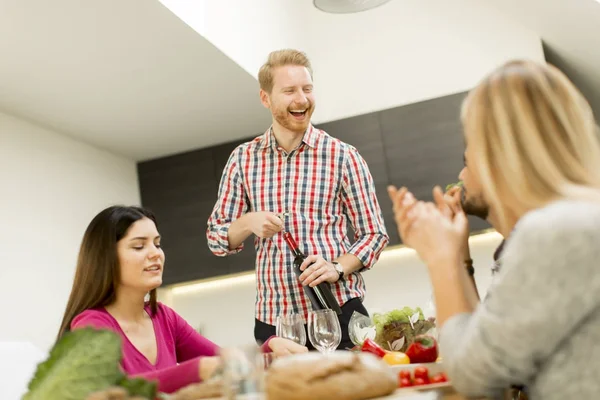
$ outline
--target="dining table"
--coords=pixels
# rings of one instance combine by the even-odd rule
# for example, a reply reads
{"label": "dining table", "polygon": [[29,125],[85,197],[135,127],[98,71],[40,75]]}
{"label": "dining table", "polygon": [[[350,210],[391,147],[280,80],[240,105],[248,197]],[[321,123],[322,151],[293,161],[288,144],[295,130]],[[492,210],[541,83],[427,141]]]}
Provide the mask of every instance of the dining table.
{"label": "dining table", "polygon": [[[445,388],[427,389],[412,389],[408,388],[400,389],[389,395],[370,399],[371,400],[394,400],[398,399],[401,400],[466,400],[466,398],[460,395],[451,387],[443,387]],[[237,400],[268,400],[263,394],[246,394],[237,396]],[[220,398],[205,399],[208,400],[226,400],[222,397]],[[334,398],[326,400],[336,400]]]}

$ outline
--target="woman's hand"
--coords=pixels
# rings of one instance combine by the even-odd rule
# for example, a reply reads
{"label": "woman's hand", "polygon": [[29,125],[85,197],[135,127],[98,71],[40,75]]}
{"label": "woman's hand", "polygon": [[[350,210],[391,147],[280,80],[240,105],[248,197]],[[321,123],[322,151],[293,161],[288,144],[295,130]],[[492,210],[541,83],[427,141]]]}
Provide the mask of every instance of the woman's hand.
{"label": "woman's hand", "polygon": [[[412,194],[405,188],[398,190],[393,186],[389,186],[388,193],[393,204],[395,218],[398,228],[399,234],[406,245],[416,250],[422,260],[429,265],[446,264],[449,260],[462,262],[464,243],[468,234],[468,221],[462,209],[456,208],[452,210],[454,215],[440,210],[442,204],[427,203],[416,200]],[[440,187],[435,187],[434,192],[434,198],[443,201],[443,197]]]}
{"label": "woman's hand", "polygon": [[291,340],[279,337],[273,337],[268,341],[268,346],[271,350],[273,354],[277,357],[300,353],[304,353],[308,352],[308,348],[297,343]]}
{"label": "woman's hand", "polygon": [[[448,218],[453,219],[457,213],[463,211],[461,199],[462,190],[460,186],[454,186],[444,193],[437,186],[433,191],[434,202],[442,214]],[[467,233],[464,238],[461,248],[462,260],[466,260],[471,259],[468,238],[469,227],[467,219]]]}
{"label": "woman's hand", "polygon": [[208,380],[215,375],[216,372],[220,369],[222,365],[222,361],[221,357],[217,356],[207,356],[201,358],[199,362],[199,375],[201,380],[204,381]]}

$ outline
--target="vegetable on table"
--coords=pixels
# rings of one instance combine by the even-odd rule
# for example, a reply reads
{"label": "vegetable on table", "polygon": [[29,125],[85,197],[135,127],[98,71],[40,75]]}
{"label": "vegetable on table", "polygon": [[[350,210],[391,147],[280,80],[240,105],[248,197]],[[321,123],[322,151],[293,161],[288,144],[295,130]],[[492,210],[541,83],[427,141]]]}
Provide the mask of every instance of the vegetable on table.
{"label": "vegetable on table", "polygon": [[438,355],[438,350],[437,343],[434,337],[427,335],[420,335],[415,337],[414,341],[409,347],[406,352],[412,363],[429,363],[436,362]]}
{"label": "vegetable on table", "polygon": [[409,307],[403,307],[405,308],[393,310],[385,314],[377,313],[373,315],[373,320],[376,332],[375,342],[386,350],[406,352],[408,347],[417,335],[424,334],[435,327],[433,319],[425,319],[423,312],[419,307],[413,309]]}
{"label": "vegetable on table", "polygon": [[364,352],[368,352],[374,354],[382,359],[387,353],[384,349],[372,340],[368,338],[363,342],[363,344],[361,350]]}
{"label": "vegetable on table", "polygon": [[22,399],[27,400],[81,400],[93,393],[115,387],[124,388],[130,396],[138,396],[148,399],[154,399],[157,394],[156,384],[140,378],[132,379],[127,378],[120,370],[120,362],[122,357],[120,336],[111,330],[95,329],[90,327],[76,330],[68,333],[59,340],[51,350],[47,360],[39,364],[33,377],[29,383],[27,392]]}
{"label": "vegetable on table", "polygon": [[404,353],[400,352],[388,352],[383,356],[383,360],[389,365],[395,365],[410,364],[410,360],[408,356]]}
{"label": "vegetable on table", "polygon": [[448,382],[447,376],[444,372],[440,372],[430,377],[429,371],[427,367],[420,366],[415,368],[414,371],[408,370],[401,370],[398,375],[398,387],[402,388],[406,387],[427,385],[432,384],[438,384]]}

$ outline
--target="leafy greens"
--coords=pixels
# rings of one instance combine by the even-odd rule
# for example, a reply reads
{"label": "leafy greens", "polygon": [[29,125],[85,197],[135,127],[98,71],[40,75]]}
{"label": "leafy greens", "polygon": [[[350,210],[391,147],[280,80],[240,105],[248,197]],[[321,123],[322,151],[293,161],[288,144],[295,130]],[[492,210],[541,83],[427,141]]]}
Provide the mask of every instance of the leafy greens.
{"label": "leafy greens", "polygon": [[451,188],[456,186],[461,187],[463,186],[463,182],[462,181],[458,181],[460,182],[448,184],[445,189],[445,191],[447,191],[451,189]]}
{"label": "leafy greens", "polygon": [[129,394],[143,396],[149,399],[154,399],[156,395],[156,384],[142,379],[127,379],[121,371],[119,365],[122,356],[120,337],[112,331],[95,329],[90,327],[76,330],[68,333],[61,338],[52,349],[47,360],[39,364],[37,369],[28,387],[28,391],[22,400],[83,400],[90,394],[114,386],[121,386],[128,390]]}
{"label": "leafy greens", "polygon": [[422,309],[419,307],[413,309],[409,307],[405,307],[401,309],[396,309],[384,314],[376,313],[373,316],[373,321],[375,325],[377,333],[378,332],[382,331],[384,326],[392,322],[410,323],[410,318],[414,315],[418,313],[419,315],[418,320],[425,320],[424,315]]}

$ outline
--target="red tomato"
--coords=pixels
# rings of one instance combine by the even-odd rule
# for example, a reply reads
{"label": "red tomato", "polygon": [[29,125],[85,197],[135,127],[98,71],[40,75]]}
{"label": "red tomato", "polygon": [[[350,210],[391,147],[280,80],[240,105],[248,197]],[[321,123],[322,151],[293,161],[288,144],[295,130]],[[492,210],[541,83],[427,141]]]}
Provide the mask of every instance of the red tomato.
{"label": "red tomato", "polygon": [[447,382],[447,378],[445,374],[443,373],[438,373],[431,378],[431,383],[442,383]]}
{"label": "red tomato", "polygon": [[424,385],[428,384],[428,381],[426,381],[422,378],[415,378],[414,383],[415,386]]}
{"label": "red tomato", "polygon": [[415,379],[420,378],[427,382],[429,381],[429,372],[427,368],[425,367],[418,367],[414,369],[414,375]]}
{"label": "red tomato", "polygon": [[401,370],[399,374],[400,379],[407,378],[405,379],[411,380],[411,371],[409,370]]}
{"label": "red tomato", "polygon": [[405,378],[401,378],[400,381],[400,387],[408,387],[412,386],[412,383],[410,379]]}

